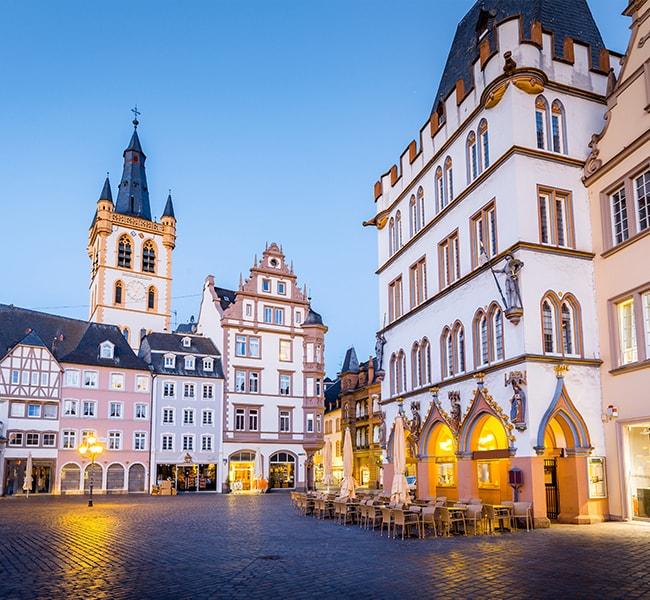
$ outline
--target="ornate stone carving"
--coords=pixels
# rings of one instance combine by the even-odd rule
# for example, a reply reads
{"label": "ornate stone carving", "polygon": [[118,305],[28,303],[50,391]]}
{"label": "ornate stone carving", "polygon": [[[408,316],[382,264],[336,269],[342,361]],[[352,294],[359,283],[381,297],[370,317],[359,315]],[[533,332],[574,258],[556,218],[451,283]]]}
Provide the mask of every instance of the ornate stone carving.
{"label": "ornate stone carving", "polygon": [[568,371],[569,370],[569,366],[565,364],[558,364],[554,366],[554,370],[558,379],[563,379],[565,375]]}
{"label": "ornate stone carving", "polygon": [[504,375],[505,386],[511,385],[513,390],[513,395],[511,399],[511,406],[510,419],[517,430],[522,431],[526,430],[527,426],[526,421],[526,394],[522,388],[526,383],[526,371],[512,371],[508,374]]}
{"label": "ornate stone carving", "polygon": [[508,51],[504,53],[504,65],[503,70],[505,74],[509,76],[513,74],[517,67],[517,63],[512,57],[512,51]]}
{"label": "ornate stone carving", "polygon": [[383,368],[384,348],[387,341],[383,333],[379,332],[376,335],[376,339],[375,352],[377,359],[377,364],[378,372],[384,372]]}
{"label": "ornate stone carving", "polygon": [[602,160],[599,159],[600,150],[598,148],[598,143],[601,137],[597,134],[593,134],[590,142],[588,145],[591,151],[586,161],[584,169],[584,178],[588,177],[592,175],[602,167]]}
{"label": "ornate stone carving", "polygon": [[544,83],[541,78],[534,75],[526,75],[517,77],[512,80],[514,85],[519,89],[529,94],[534,95],[541,94],[544,90]]}
{"label": "ornate stone carving", "polygon": [[422,421],[420,413],[420,401],[412,401],[410,406],[412,414],[412,419],[406,419],[407,427],[415,443],[419,441],[422,424]]}
{"label": "ornate stone carving", "polygon": [[501,100],[505,94],[509,86],[509,82],[507,80],[501,84],[497,86],[489,92],[485,101],[485,109],[491,109],[498,105]]}
{"label": "ornate stone carving", "polygon": [[384,449],[386,448],[387,435],[386,424],[386,415],[385,411],[381,411],[379,415],[380,415],[379,431],[379,443],[381,448]]}
{"label": "ornate stone carving", "polygon": [[451,407],[450,410],[449,420],[451,428],[455,435],[457,435],[460,428],[461,420],[461,414],[460,391],[450,391],[448,394],[448,399],[449,397]]}

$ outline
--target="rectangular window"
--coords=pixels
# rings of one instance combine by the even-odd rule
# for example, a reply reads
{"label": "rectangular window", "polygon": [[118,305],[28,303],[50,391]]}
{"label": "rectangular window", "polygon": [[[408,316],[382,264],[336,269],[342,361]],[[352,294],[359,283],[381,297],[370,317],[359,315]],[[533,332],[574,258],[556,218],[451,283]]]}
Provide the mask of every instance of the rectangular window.
{"label": "rectangular window", "polygon": [[81,443],[83,444],[87,442],[88,438],[93,437],[95,437],[95,431],[93,430],[82,430],[81,433]]}
{"label": "rectangular window", "polygon": [[31,371],[31,375],[30,384],[33,386],[37,386],[39,382],[39,372],[35,371]]}
{"label": "rectangular window", "polygon": [[249,303],[246,303],[245,306],[245,316],[250,318],[253,314],[253,305]]}
{"label": "rectangular window", "polygon": [[62,449],[76,449],[76,431],[70,430],[64,430],[62,433]]}
{"label": "rectangular window", "polygon": [[11,383],[15,385],[19,384],[20,380],[20,371],[18,370],[12,370],[11,375]]}
{"label": "rectangular window", "polygon": [[149,386],[149,377],[144,375],[137,375],[136,378],[136,392],[148,392]]}
{"label": "rectangular window", "polygon": [[315,395],[319,397],[321,394],[321,380],[320,378],[316,378],[315,383]]}
{"label": "rectangular window", "polygon": [[212,399],[214,396],[214,388],[212,384],[204,384],[203,387],[202,393],[203,399],[208,400]]}
{"label": "rectangular window", "polygon": [[202,435],[201,440],[201,450],[204,451],[212,451],[213,447],[212,436],[208,435]]}
{"label": "rectangular window", "polygon": [[242,335],[237,335],[235,339],[235,356],[245,357],[247,354],[247,340],[246,336]]}
{"label": "rectangular window", "polygon": [[650,227],[650,170],[645,172],[640,176],[635,179],[635,188],[637,208],[638,230],[642,231]]}
{"label": "rectangular window", "polygon": [[624,365],[638,361],[638,357],[634,309],[634,303],[633,298],[617,304],[619,328],[620,354],[621,365]]}
{"label": "rectangular window", "polygon": [[117,431],[108,431],[108,450],[122,450],[122,433]]}
{"label": "rectangular window", "polygon": [[175,383],[173,382],[165,382],[163,385],[163,397],[170,398],[176,397],[175,396]]}
{"label": "rectangular window", "polygon": [[194,420],[194,410],[192,409],[184,409],[183,414],[183,425],[193,425],[195,421]]}
{"label": "rectangular window", "polygon": [[110,390],[124,390],[124,385],[125,379],[124,374],[118,373],[111,373],[110,378]]}
{"label": "rectangular window", "polygon": [[295,321],[297,325],[301,324],[302,320],[302,312],[300,311],[296,311],[295,316]]}
{"label": "rectangular window", "polygon": [[274,323],[277,325],[283,325],[284,323],[284,309],[282,308],[275,308],[274,311]]}
{"label": "rectangular window", "polygon": [[122,403],[118,402],[109,402],[109,418],[122,418]]}
{"label": "rectangular window", "polygon": [[195,395],[195,384],[193,383],[185,383],[184,386],[183,394],[184,398],[194,399]]}
{"label": "rectangular window", "polygon": [[263,319],[264,323],[272,323],[273,315],[273,311],[272,307],[264,306],[263,313]]}
{"label": "rectangular window", "polygon": [[279,339],[279,360],[281,361],[288,362],[292,360],[291,353],[292,346],[291,340]]}
{"label": "rectangular window", "polygon": [[134,410],[135,419],[146,419],[147,417],[147,405],[142,403],[137,403],[135,406],[135,412]]}
{"label": "rectangular window", "polygon": [[13,402],[11,405],[10,416],[15,417],[25,417],[25,404],[21,403]]}
{"label": "rectangular window", "polygon": [[165,355],[164,358],[164,367],[169,369],[173,369],[175,366],[175,362],[176,358],[175,355]]}
{"label": "rectangular window", "polygon": [[76,400],[64,400],[64,416],[78,416],[78,404]]}
{"label": "rectangular window", "polygon": [[248,426],[249,431],[258,431],[258,409],[250,409],[248,415],[249,428]]}
{"label": "rectangular window", "polygon": [[277,285],[277,293],[280,295],[286,295],[286,283],[284,282],[278,282]]}
{"label": "rectangular window", "polygon": [[29,385],[30,377],[30,372],[28,371],[22,371],[21,374],[21,384],[24,385]]}
{"label": "rectangular window", "polygon": [[213,425],[213,411],[211,410],[205,410],[205,408],[202,412],[202,425],[208,426],[209,425]]}
{"label": "rectangular window", "polygon": [[58,418],[58,405],[54,404],[44,404],[43,407],[43,417],[47,419],[54,419]]}
{"label": "rectangular window", "polygon": [[134,450],[146,450],[146,432],[134,432]]}
{"label": "rectangular window", "polygon": [[291,395],[291,376],[287,374],[280,374],[279,379],[279,391],[280,395],[289,396]]}
{"label": "rectangular window", "polygon": [[235,411],[235,431],[245,431],[245,410],[238,407]]}
{"label": "rectangular window", "polygon": [[458,232],[456,231],[438,245],[439,255],[440,288],[443,289],[460,278],[460,268],[459,241]]}
{"label": "rectangular window", "polygon": [[310,413],[311,414],[307,414],[306,419],[306,429],[307,433],[313,433],[314,431],[314,415]]}
{"label": "rectangular window", "polygon": [[28,404],[27,409],[27,416],[30,418],[40,418],[41,416],[42,409],[41,405],[37,404]]}
{"label": "rectangular window", "polygon": [[389,300],[388,304],[389,314],[389,321],[393,321],[401,317],[403,313],[402,300],[403,296],[402,291],[402,277],[400,276],[391,283],[389,285]]}
{"label": "rectangular window", "polygon": [[642,294],[643,318],[645,327],[645,331],[646,353],[646,359],[650,359],[650,291],[649,291]]}
{"label": "rectangular window", "polygon": [[262,291],[268,293],[272,292],[271,291],[271,280],[269,279],[262,279]]}
{"label": "rectangular window", "polygon": [[95,371],[83,371],[83,387],[88,388],[97,388],[98,384],[98,373]]}
{"label": "rectangular window", "polygon": [[540,189],[538,196],[538,211],[540,243],[561,247],[575,247],[573,236],[573,219],[571,195],[566,192],[550,189]]}
{"label": "rectangular window", "polygon": [[235,341],[235,352],[236,356],[258,358],[260,357],[260,338],[256,336],[237,335]]}
{"label": "rectangular window", "polygon": [[163,451],[173,451],[174,447],[174,436],[171,434],[163,434],[162,437],[162,442],[161,446]]}
{"label": "rectangular window", "polygon": [[279,414],[279,431],[283,433],[290,432],[290,412],[287,410],[281,410]]}
{"label": "rectangular window", "polygon": [[54,433],[43,433],[42,438],[42,445],[45,447],[55,447],[56,445],[56,434]]}
{"label": "rectangular window", "polygon": [[625,187],[622,187],[610,196],[611,217],[612,229],[612,238],[615,245],[626,241],[629,237],[629,231],[626,198]]}
{"label": "rectangular window", "polygon": [[184,434],[182,440],[182,447],[183,451],[193,451],[194,449],[194,436],[189,434]]}
{"label": "rectangular window", "polygon": [[82,406],[82,417],[96,417],[96,401],[83,401]]}
{"label": "rectangular window", "polygon": [[260,338],[255,336],[248,336],[248,356],[254,358],[258,358],[261,356],[260,351]]}
{"label": "rectangular window", "polygon": [[249,372],[248,382],[249,386],[248,392],[252,393],[259,393],[259,381],[260,375],[256,372]]}
{"label": "rectangular window", "polygon": [[46,372],[42,372],[41,375],[41,386],[48,386],[49,384],[49,373]]}
{"label": "rectangular window", "polygon": [[175,419],[175,409],[171,408],[163,408],[162,415],[162,423],[165,424],[173,424]]}
{"label": "rectangular window", "polygon": [[23,446],[24,435],[22,432],[10,432],[8,438],[8,446]]}
{"label": "rectangular window", "polygon": [[474,268],[480,265],[482,258],[492,258],[498,253],[497,240],[496,207],[493,201],[472,216],[471,221],[472,255],[472,265]]}
{"label": "rectangular window", "polygon": [[32,432],[28,432],[26,435],[26,446],[39,446],[40,436],[38,433]]}
{"label": "rectangular window", "polygon": [[236,370],[235,375],[235,392],[246,392],[246,372],[242,370]]}
{"label": "rectangular window", "polygon": [[411,266],[409,271],[410,279],[410,305],[412,309],[425,301],[427,296],[426,281],[426,258],[422,258],[418,262]]}
{"label": "rectangular window", "polygon": [[317,433],[321,433],[322,427],[322,419],[321,415],[316,415],[316,431]]}
{"label": "rectangular window", "polygon": [[80,373],[78,370],[66,369],[64,375],[64,385],[68,387],[79,387],[80,383]]}

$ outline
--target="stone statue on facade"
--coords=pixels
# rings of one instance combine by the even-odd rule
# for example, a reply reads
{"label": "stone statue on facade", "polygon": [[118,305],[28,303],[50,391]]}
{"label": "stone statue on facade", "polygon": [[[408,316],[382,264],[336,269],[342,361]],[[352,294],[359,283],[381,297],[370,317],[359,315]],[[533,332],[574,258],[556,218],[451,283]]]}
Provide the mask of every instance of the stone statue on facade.
{"label": "stone statue on facade", "polygon": [[461,418],[461,413],[460,392],[456,391],[452,391],[448,393],[451,406],[450,411],[450,423],[454,432],[458,432],[460,428]]}
{"label": "stone statue on facade", "polygon": [[387,341],[383,333],[379,332],[376,335],[376,339],[375,352],[377,359],[377,365],[378,371],[383,372],[383,363],[384,347]]}
{"label": "stone statue on facade", "polygon": [[379,429],[379,443],[381,448],[384,449],[386,448],[386,439],[387,435],[386,426],[386,414],[384,410],[379,413],[380,420]]}
{"label": "stone statue on facade", "polygon": [[514,371],[504,376],[505,382],[505,386],[511,385],[513,390],[513,395],[511,399],[511,404],[510,419],[516,429],[522,431],[527,428],[526,419],[526,395],[523,387],[526,383],[526,373],[521,371]]}
{"label": "stone statue on facade", "polygon": [[505,274],[506,300],[507,304],[506,311],[513,309],[521,309],[523,305],[520,292],[519,279],[519,274],[524,265],[522,261],[516,258],[511,254],[507,254],[505,258],[506,264],[503,269],[496,270],[496,273],[501,273]]}
{"label": "stone statue on facade", "polygon": [[411,435],[416,442],[419,440],[420,432],[422,424],[422,419],[420,413],[420,401],[412,401],[410,406],[412,414],[412,418],[409,420],[407,422],[408,429]]}

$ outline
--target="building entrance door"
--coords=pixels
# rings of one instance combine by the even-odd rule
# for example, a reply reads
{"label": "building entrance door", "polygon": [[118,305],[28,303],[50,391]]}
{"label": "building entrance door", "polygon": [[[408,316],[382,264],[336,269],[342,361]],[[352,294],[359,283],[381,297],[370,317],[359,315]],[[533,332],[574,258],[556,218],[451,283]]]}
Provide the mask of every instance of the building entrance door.
{"label": "building entrance door", "polygon": [[256,452],[245,450],[234,453],[230,456],[228,478],[230,487],[233,492],[250,492],[253,488],[253,480],[255,453]]}
{"label": "building entrance door", "polygon": [[177,492],[192,492],[197,490],[197,465],[179,465],[177,468]]}
{"label": "building entrance door", "polygon": [[553,458],[545,458],[544,463],[545,491],[546,495],[547,515],[549,519],[554,520],[558,518],[559,510],[559,494],[557,482],[557,459]]}

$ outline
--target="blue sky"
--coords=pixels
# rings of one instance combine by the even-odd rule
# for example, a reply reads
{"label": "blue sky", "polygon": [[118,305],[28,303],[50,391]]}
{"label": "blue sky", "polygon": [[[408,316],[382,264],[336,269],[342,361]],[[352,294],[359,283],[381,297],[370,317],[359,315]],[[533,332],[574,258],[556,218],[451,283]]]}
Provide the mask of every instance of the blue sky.
{"label": "blue sky", "polygon": [[[246,273],[267,240],[281,242],[300,279],[310,287],[314,306],[329,324],[327,366],[330,376],[339,368],[346,348],[354,344],[361,360],[371,353],[378,324],[375,230],[361,228],[361,222],[373,214],[372,183],[396,160],[427,118],[457,22],[473,4],[472,0],[248,0],[181,3],[166,0],[131,2],[14,2],[5,4],[0,22],[0,74],[4,93],[0,94],[0,196],[3,257],[0,301],[82,318],[87,317],[89,264],[86,252],[87,232],[106,171],[110,171],[114,191],[120,177],[122,154],[132,132],[130,108],[136,103],[142,112],[140,134],[146,155],[152,212],[160,216],[169,187],[174,195],[179,234],[174,257],[174,307],[181,322],[196,314],[203,280],[211,272],[222,286],[236,286],[240,271]],[[628,19],[620,16],[626,0],[590,0],[590,4],[608,47],[623,52],[627,43]]]}

